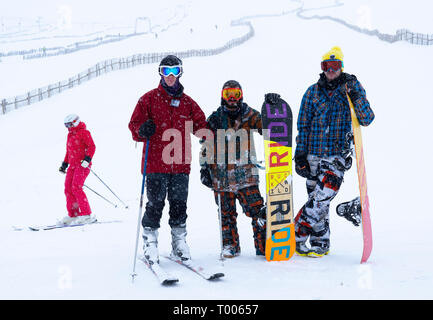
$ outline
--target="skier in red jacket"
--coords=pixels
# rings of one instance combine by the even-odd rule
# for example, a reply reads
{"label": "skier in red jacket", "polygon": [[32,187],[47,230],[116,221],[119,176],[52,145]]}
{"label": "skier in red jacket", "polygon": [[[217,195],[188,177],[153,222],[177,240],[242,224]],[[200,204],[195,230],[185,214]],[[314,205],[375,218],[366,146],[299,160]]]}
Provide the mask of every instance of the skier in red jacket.
{"label": "skier in red jacket", "polygon": [[[190,259],[189,249],[186,242],[186,235],[187,203],[191,154],[190,133],[197,134],[197,130],[204,129],[207,125],[205,115],[196,102],[183,92],[183,86],[178,82],[183,70],[182,62],[177,56],[169,55],[160,62],[159,71],[161,78],[159,86],[143,95],[139,100],[131,117],[129,125],[133,140],[141,142],[149,141],[149,147],[146,171],[147,199],[146,209],[142,221],[144,245],[144,255],[150,264],[158,263],[159,259],[157,242],[158,236],[158,231],[166,196],[169,203],[169,224],[171,228],[172,242],[172,255],[183,260]],[[145,156],[145,148],[143,148],[142,172]]]}
{"label": "skier in red jacket", "polygon": [[90,172],[90,168],[92,164],[91,160],[95,152],[95,145],[91,136],[90,132],[86,129],[86,125],[81,121],[77,115],[71,114],[66,117],[64,121],[65,126],[68,128],[67,147],[66,155],[62,164],[59,170],[62,173],[66,173],[65,186],[66,204],[68,215],[57,223],[63,225],[84,224],[96,222],[96,217],[91,213],[91,209],[87,197],[82,189],[85,181]]}

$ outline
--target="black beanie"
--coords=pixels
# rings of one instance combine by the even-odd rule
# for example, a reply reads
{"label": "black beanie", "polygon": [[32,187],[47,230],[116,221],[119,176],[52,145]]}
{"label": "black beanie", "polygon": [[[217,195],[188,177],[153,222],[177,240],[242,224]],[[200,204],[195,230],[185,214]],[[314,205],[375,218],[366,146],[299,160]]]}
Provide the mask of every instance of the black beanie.
{"label": "black beanie", "polygon": [[242,88],[239,82],[235,80],[229,80],[225,82],[223,86],[223,90],[225,88],[238,88],[242,89]]}

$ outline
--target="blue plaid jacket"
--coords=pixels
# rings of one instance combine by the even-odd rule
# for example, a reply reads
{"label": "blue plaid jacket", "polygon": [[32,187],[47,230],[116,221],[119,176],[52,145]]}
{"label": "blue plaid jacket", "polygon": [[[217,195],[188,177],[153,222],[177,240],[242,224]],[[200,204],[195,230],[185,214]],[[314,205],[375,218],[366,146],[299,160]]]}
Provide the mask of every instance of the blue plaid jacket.
{"label": "blue plaid jacket", "polygon": [[374,114],[366,97],[366,92],[355,76],[344,73],[336,80],[331,83],[327,83],[325,76],[322,72],[321,77],[317,83],[309,87],[303,97],[301,104],[297,122],[298,134],[296,138],[297,145],[295,154],[303,152],[321,157],[328,156],[340,155],[344,145],[346,132],[351,131],[351,118],[349,104],[346,97],[345,82],[357,92],[358,98],[353,103],[357,117],[361,125],[366,126],[370,124],[374,118]]}

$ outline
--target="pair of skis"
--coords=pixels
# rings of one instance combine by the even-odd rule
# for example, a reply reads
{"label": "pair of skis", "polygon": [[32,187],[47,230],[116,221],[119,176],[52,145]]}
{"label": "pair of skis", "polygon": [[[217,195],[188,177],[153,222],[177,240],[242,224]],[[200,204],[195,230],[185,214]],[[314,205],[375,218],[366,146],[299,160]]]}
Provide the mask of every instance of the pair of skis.
{"label": "pair of skis", "polygon": [[[209,272],[203,267],[196,263],[191,259],[185,260],[177,259],[170,256],[164,256],[169,260],[177,263],[183,266],[192,271],[204,279],[209,281],[216,280],[224,276],[224,273],[216,272],[218,273]],[[161,285],[171,285],[176,283],[180,280],[169,273],[157,263],[150,264],[144,256],[140,256],[139,260],[143,262],[155,276]]]}
{"label": "pair of skis", "polygon": [[45,231],[57,229],[67,228],[71,228],[89,225],[96,224],[103,224],[118,223],[123,221],[117,220],[109,220],[107,221],[97,221],[90,223],[77,224],[67,225],[56,225],[58,224],[51,225],[31,226],[13,226],[13,229],[16,231],[30,230],[31,231]]}
{"label": "pair of skis", "polygon": [[[288,103],[275,94],[270,94],[271,98],[265,98],[261,112],[264,137],[267,207],[266,257],[267,261],[280,261],[289,260],[294,254],[296,245],[295,238],[293,211],[292,155],[292,135],[293,123],[292,112]],[[347,97],[350,108],[358,174],[360,197],[337,207],[337,213],[347,218],[350,214],[354,215],[352,222],[356,225],[357,220],[356,213],[349,211],[360,207],[363,233],[363,250],[361,263],[367,262],[372,250],[372,234],[364,159],[360,124],[357,118],[352,101]],[[360,205],[356,206],[359,201]]]}

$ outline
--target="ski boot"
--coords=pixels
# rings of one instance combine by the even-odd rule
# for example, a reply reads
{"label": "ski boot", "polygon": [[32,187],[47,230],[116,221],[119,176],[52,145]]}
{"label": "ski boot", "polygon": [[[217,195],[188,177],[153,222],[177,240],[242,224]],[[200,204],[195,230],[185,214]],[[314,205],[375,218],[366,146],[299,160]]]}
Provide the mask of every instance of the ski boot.
{"label": "ski boot", "polygon": [[191,259],[189,248],[186,242],[186,237],[187,233],[185,224],[177,226],[171,228],[172,242],[172,250],[170,256],[175,259],[179,259],[179,258],[183,261]]}
{"label": "ski boot", "polygon": [[306,246],[305,242],[301,241],[300,242],[296,242],[296,247],[295,251],[297,255],[302,256],[308,256],[310,249]]}
{"label": "ski boot", "polygon": [[63,226],[68,225],[75,224],[75,219],[76,221],[77,217],[74,217],[66,216],[60,220],[58,220],[56,224],[59,226]]}
{"label": "ski boot", "polygon": [[319,258],[329,254],[329,241],[312,241],[311,244],[311,248],[308,253],[308,257]]}
{"label": "ski boot", "polygon": [[156,263],[158,264],[159,263],[158,242],[158,229],[153,228],[149,227],[144,227],[143,229],[144,251],[144,256],[150,265],[152,265]]}
{"label": "ski boot", "polygon": [[70,224],[89,224],[97,222],[97,220],[94,214],[89,214],[91,215],[84,215],[76,217],[74,221]]}
{"label": "ski boot", "polygon": [[350,201],[341,203],[336,207],[336,211],[338,215],[345,218],[356,226],[359,226],[362,220],[361,211],[361,207],[360,198],[358,197]]}
{"label": "ski boot", "polygon": [[232,245],[224,245],[222,252],[222,256],[225,258],[233,258],[239,256],[241,251],[239,247],[236,247]]}

